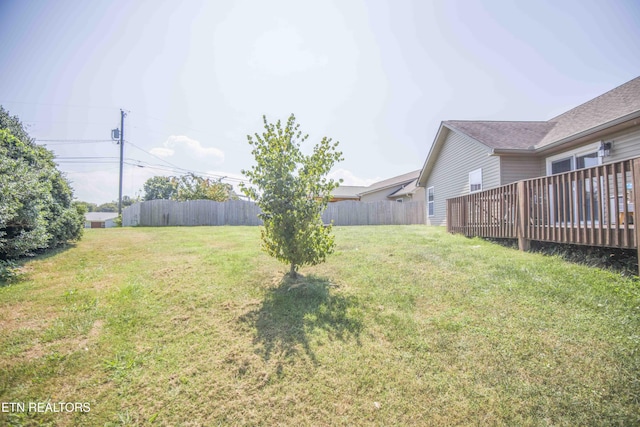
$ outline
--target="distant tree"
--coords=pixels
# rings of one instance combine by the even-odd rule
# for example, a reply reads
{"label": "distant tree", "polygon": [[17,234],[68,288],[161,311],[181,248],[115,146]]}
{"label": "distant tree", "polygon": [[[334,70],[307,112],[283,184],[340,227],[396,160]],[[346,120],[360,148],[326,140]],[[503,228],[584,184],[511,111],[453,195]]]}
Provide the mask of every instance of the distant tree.
{"label": "distant tree", "polygon": [[[140,201],[139,197],[131,197],[123,194],[122,199],[122,207],[123,209],[136,203]],[[118,202],[114,201],[117,207]]]}
{"label": "distant tree", "polygon": [[[96,206],[92,211],[97,212],[118,212],[118,199],[110,202],[104,203]],[[139,201],[139,198],[134,198],[123,194],[122,199],[122,207],[123,209]]]}
{"label": "distant tree", "polygon": [[94,203],[87,202],[81,201],[73,201],[72,203],[76,208],[79,211],[83,214],[89,212],[93,212],[97,211],[97,207],[99,207]]}
{"label": "distant tree", "polygon": [[40,249],[51,248],[70,241],[78,240],[82,236],[84,218],[72,203],[73,194],[68,182],[53,162],[53,153],[45,148],[36,144],[26,131],[18,118],[11,115],[0,105],[0,261],[31,254]]}
{"label": "distant tree", "polygon": [[171,177],[161,176],[155,176],[150,178],[145,182],[143,187],[144,191],[144,195],[143,199],[146,201],[160,199],[172,199],[176,196],[177,190],[177,181]]}
{"label": "distant tree", "polygon": [[97,206],[96,211],[97,212],[118,212],[118,202],[116,201],[117,202],[112,202],[104,203],[100,205]]}
{"label": "distant tree", "polygon": [[283,129],[280,120],[271,125],[263,115],[264,133],[247,137],[257,164],[249,170],[242,170],[243,174],[248,177],[252,186],[241,184],[242,192],[257,203],[263,212],[260,216],[264,223],[264,227],[261,231],[263,248],[267,253],[290,266],[289,275],[293,278],[297,277],[297,272],[300,266],[317,264],[325,261],[327,255],[334,251],[334,237],[331,232],[331,225],[325,226],[322,221],[321,214],[330,199],[332,190],[338,187],[339,183],[325,177],[336,162],[342,161],[342,153],[337,150],[338,142],[332,143],[332,139],[324,137],[319,144],[314,146],[312,154],[304,156],[299,146],[308,139],[308,135],[302,135],[294,115],[291,115]]}
{"label": "distant tree", "polygon": [[195,200],[210,200],[222,202],[237,198],[231,185],[217,180],[208,179],[192,174],[189,174],[173,179],[177,189],[174,199],[178,201]]}

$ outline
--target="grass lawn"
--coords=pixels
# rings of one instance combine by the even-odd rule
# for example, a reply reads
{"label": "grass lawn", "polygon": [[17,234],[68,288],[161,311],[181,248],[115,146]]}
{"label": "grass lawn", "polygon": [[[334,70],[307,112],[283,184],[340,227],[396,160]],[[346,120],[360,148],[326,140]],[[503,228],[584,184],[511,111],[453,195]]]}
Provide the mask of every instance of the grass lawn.
{"label": "grass lawn", "polygon": [[[236,425],[554,425],[640,425],[640,286],[638,279],[566,262],[559,258],[521,252],[477,239],[448,235],[444,229],[418,226],[336,227],[337,252],[323,265],[302,269],[305,279],[297,284],[282,279],[287,268],[260,252],[258,227],[137,228],[89,230],[76,246],[26,262],[20,279],[0,288],[0,403],[4,403],[0,425],[66,425],[99,426],[140,425],[193,426]],[[26,412],[5,410],[9,403],[86,402],[90,412]]]}

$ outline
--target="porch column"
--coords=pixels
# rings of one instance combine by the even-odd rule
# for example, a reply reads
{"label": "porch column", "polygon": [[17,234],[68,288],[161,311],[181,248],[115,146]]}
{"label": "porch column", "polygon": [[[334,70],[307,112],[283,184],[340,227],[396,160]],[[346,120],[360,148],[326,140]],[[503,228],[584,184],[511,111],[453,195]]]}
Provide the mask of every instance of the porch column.
{"label": "porch column", "polygon": [[638,223],[639,216],[638,215],[638,206],[640,202],[640,158],[635,158],[632,163],[633,190],[634,204],[634,225],[635,241],[637,252],[638,259],[639,263],[639,276],[640,274],[640,227]]}
{"label": "porch column", "polygon": [[517,230],[518,246],[521,251],[528,251],[530,248],[530,240],[527,232],[528,228],[529,215],[528,200],[525,181],[518,181],[517,186],[518,202],[516,215],[517,221]]}

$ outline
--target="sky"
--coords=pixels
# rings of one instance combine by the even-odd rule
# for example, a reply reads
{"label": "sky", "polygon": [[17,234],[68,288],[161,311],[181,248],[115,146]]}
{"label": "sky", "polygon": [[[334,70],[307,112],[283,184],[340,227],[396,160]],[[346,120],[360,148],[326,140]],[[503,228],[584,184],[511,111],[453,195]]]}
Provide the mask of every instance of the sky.
{"label": "sky", "polygon": [[88,1],[52,0],[0,0],[0,104],[25,124],[31,136],[54,152],[60,170],[66,172],[76,199],[99,204],[118,199],[118,145],[111,140],[111,130],[120,127],[120,110],[125,111],[123,195],[144,196],[143,183],[154,175],[172,176],[193,172],[236,185],[254,161],[246,136],[262,132],[262,118],[285,121],[291,113],[309,137],[302,150],[308,153],[325,135],[338,142],[345,160],[334,167],[330,177],[343,179],[345,185],[364,185],[422,168],[442,120],[547,120],[640,75],[640,3],[636,0],[443,1],[413,0],[216,0]]}

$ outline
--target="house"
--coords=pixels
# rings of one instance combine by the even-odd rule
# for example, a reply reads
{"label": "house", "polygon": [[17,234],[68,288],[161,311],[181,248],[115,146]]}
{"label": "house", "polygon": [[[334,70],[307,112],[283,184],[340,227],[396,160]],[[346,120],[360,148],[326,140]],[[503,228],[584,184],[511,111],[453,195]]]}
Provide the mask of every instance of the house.
{"label": "house", "polygon": [[352,186],[340,185],[339,187],[333,190],[332,195],[330,202],[336,202],[350,200],[355,201],[359,201],[360,199],[359,193],[368,187],[362,186]]}
{"label": "house", "polygon": [[425,201],[424,189],[417,186],[417,180],[421,170],[411,172],[374,183],[369,186],[341,186],[333,191],[331,202],[335,202],[349,200],[367,202],[374,202],[383,200],[400,202],[417,201]]}
{"label": "house", "polygon": [[497,187],[518,181],[629,159],[640,156],[640,76],[602,95],[547,121],[442,121],[416,184],[425,189],[427,202],[427,223],[433,225],[446,225],[446,200],[451,198]]}
{"label": "house", "polygon": [[108,228],[115,227],[116,225],[115,221],[118,217],[118,212],[89,212],[85,214],[85,228]]}

